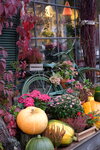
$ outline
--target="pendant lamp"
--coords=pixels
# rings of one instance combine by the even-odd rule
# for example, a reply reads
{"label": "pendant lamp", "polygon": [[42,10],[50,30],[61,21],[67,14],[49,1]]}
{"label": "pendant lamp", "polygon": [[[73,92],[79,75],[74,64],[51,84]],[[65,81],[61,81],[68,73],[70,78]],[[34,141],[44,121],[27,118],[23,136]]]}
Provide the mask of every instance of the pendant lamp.
{"label": "pendant lamp", "polygon": [[[66,16],[71,16],[72,15],[72,11],[71,8],[67,8],[65,7],[63,10],[63,14],[61,15]],[[70,5],[68,1],[66,1],[65,6],[66,6],[70,7]]]}

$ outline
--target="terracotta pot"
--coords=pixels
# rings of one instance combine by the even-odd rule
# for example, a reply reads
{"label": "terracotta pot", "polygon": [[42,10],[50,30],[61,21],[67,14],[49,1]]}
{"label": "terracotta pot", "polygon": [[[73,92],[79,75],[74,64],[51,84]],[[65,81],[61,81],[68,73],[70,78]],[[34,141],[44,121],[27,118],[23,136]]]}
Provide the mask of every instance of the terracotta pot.
{"label": "terracotta pot", "polygon": [[62,79],[60,82],[63,88],[66,89],[67,87],[66,79]]}

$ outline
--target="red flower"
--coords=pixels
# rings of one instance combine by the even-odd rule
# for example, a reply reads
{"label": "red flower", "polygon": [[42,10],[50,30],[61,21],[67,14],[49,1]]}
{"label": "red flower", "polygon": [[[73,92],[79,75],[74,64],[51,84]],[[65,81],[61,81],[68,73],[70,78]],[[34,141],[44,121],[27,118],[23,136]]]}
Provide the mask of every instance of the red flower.
{"label": "red flower", "polygon": [[88,115],[91,119],[95,119],[94,118],[93,114],[88,114]]}
{"label": "red flower", "polygon": [[81,114],[81,112],[78,112],[77,115],[80,116]]}

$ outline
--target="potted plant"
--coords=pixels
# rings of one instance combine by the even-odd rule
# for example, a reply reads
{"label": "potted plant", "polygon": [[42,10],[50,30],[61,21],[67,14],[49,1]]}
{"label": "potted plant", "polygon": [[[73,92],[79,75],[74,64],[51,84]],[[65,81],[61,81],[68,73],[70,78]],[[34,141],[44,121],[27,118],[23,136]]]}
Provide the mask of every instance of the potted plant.
{"label": "potted plant", "polygon": [[18,99],[18,107],[19,105],[22,109],[23,108],[30,106],[33,106],[38,107],[44,110],[46,110],[47,107],[49,102],[51,101],[51,97],[47,94],[43,94],[39,91],[37,90],[33,90],[33,91],[27,94],[25,94],[21,95]]}
{"label": "potted plant", "polygon": [[68,119],[66,118],[71,118],[77,116],[78,111],[79,112],[83,113],[84,111],[80,101],[79,98],[73,95],[69,94],[67,94],[63,95],[57,96],[51,99],[49,106],[47,110],[47,111],[51,116],[52,119],[60,119],[64,118]]}
{"label": "potted plant", "polygon": [[[63,88],[67,88],[67,81],[71,80],[69,81],[76,81],[74,80],[73,80],[76,76],[78,74],[73,64],[69,59],[68,61],[64,61],[57,64],[56,69],[55,67],[54,75],[50,77],[51,84],[52,83],[57,85],[61,84]],[[56,84],[55,79],[57,78],[61,79],[60,80],[59,84],[58,81]]]}

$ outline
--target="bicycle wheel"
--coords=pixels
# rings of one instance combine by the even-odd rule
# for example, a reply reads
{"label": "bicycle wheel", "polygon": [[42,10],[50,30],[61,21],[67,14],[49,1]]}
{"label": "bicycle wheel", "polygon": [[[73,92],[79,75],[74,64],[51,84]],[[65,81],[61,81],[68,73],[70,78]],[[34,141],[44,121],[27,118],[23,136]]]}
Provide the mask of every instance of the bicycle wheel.
{"label": "bicycle wheel", "polygon": [[33,90],[38,90],[42,93],[47,94],[51,93],[57,90],[55,86],[52,84],[51,83],[49,80],[49,78],[43,74],[36,74],[38,75],[33,75],[28,78],[25,82],[22,88],[22,94],[25,94],[31,92]]}

